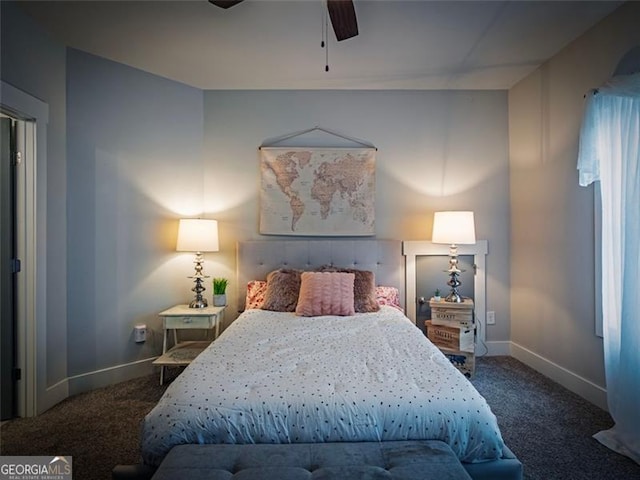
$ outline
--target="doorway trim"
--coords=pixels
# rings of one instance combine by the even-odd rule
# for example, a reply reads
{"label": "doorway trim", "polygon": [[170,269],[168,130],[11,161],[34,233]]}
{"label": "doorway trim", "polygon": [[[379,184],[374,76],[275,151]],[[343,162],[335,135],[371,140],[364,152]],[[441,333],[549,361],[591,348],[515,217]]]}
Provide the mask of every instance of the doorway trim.
{"label": "doorway trim", "polygon": [[[473,255],[475,271],[474,280],[474,292],[475,318],[479,326],[479,341],[486,342],[486,267],[486,256],[488,252],[488,240],[477,240],[475,244],[458,245],[458,255]],[[417,300],[416,289],[416,257],[424,255],[434,255],[449,256],[450,245],[436,244],[429,241],[403,241],[403,253],[405,257],[406,299],[405,303],[407,316],[416,323],[416,304]]]}
{"label": "doorway trim", "polygon": [[22,379],[17,383],[18,397],[17,409],[19,416],[36,416],[39,412],[39,406],[42,402],[41,395],[46,389],[46,212],[46,144],[49,110],[47,104],[2,81],[0,85],[0,108],[4,113],[24,122],[25,127],[23,160],[22,176],[17,208],[19,217],[25,223],[16,226],[17,234],[17,253],[22,262],[24,275],[18,276],[17,317],[18,338],[17,343],[17,365],[22,371]]}

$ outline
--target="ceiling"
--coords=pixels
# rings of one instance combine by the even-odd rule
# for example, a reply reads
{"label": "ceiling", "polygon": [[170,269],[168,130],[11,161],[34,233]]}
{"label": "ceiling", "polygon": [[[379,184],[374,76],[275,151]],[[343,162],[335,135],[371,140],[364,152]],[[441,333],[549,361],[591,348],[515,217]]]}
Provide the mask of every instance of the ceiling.
{"label": "ceiling", "polygon": [[325,72],[325,50],[321,48],[324,3],[320,0],[247,0],[227,10],[216,7],[205,0],[159,1],[67,1],[20,2],[20,6],[57,39],[69,46],[202,89],[508,89],[623,3],[616,1],[444,1],[354,0],[360,35],[338,43],[329,25],[329,71]]}

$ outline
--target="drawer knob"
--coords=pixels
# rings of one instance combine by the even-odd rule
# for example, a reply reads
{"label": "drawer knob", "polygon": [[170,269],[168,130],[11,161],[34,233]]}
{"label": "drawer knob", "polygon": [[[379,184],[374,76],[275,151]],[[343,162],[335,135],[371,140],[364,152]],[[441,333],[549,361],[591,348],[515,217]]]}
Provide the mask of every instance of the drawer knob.
{"label": "drawer knob", "polygon": [[183,320],[184,323],[192,323],[192,318],[190,317],[185,317]]}

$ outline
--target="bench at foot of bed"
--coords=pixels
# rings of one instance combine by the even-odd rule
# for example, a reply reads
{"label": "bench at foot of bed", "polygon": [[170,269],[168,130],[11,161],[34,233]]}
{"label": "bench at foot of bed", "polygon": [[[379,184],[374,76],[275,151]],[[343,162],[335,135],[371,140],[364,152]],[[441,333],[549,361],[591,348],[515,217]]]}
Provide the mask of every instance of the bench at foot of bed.
{"label": "bench at foot of bed", "polygon": [[[181,445],[173,448],[153,475],[152,480],[186,479],[193,480],[230,480],[296,480],[300,479],[311,480],[399,479],[412,480],[469,480],[473,478],[514,480],[522,478],[522,465],[514,458],[481,464],[486,468],[489,463],[495,464],[495,468],[486,475],[477,471],[470,476],[448,445],[441,441],[417,441],[299,444],[199,445]],[[123,480],[152,477],[148,470],[135,471],[135,467],[116,467],[113,477],[117,480]]]}
{"label": "bench at foot of bed", "polygon": [[270,444],[177,446],[172,449],[155,474],[152,480],[187,479],[253,479],[270,480],[335,479],[346,480],[383,478],[387,479],[444,480],[471,480],[466,471],[448,446],[439,441],[401,442],[382,443],[333,443],[276,445]]}

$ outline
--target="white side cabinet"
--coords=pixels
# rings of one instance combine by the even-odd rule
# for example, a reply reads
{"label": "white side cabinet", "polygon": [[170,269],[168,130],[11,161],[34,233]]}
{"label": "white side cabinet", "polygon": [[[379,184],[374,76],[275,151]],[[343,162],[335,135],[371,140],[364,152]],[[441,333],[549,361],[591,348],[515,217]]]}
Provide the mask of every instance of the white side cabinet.
{"label": "white side cabinet", "polygon": [[[160,367],[160,382],[162,386],[164,379],[164,370],[166,366],[186,366],[194,359],[214,340],[218,337],[220,324],[223,320],[225,307],[212,306],[203,308],[191,308],[187,305],[177,305],[158,314],[163,320],[163,344],[162,355],[152,363]],[[178,336],[178,330],[192,330],[199,329],[207,331],[207,341],[186,341],[180,342]],[[173,346],[167,350],[169,331],[173,330]],[[212,331],[214,332],[213,339],[209,338]]]}

